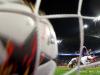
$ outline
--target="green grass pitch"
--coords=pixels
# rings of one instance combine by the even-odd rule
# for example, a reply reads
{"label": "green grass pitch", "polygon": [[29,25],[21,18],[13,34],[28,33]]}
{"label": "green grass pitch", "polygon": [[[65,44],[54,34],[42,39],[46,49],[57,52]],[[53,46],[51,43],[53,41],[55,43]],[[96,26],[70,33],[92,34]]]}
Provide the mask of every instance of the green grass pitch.
{"label": "green grass pitch", "polygon": [[[90,68],[87,68],[80,71],[80,75],[100,75],[100,67],[94,67]],[[70,70],[65,66],[58,66],[56,70],[54,75],[62,75],[66,72]],[[74,73],[70,74],[73,75],[77,75],[75,71]]]}

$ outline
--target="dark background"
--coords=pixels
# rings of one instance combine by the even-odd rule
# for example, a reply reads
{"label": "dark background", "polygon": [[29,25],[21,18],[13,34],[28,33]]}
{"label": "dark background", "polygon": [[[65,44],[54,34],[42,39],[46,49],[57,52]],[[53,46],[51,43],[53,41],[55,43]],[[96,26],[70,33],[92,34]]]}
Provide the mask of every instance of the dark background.
{"label": "dark background", "polygon": [[[78,18],[62,18],[58,19],[49,19],[53,26],[56,33],[58,39],[62,40],[62,41],[59,45],[59,52],[74,52],[78,50],[79,50],[80,39],[79,36],[79,22]],[[77,14],[78,5],[78,1],[80,0],[42,0],[42,2],[40,8],[43,11],[48,15],[51,14]],[[91,48],[93,50],[99,50],[100,48],[100,21],[96,22],[95,22],[92,20],[88,20],[84,19],[84,25],[87,24],[89,28],[85,29],[85,34],[84,39],[85,37],[85,42],[84,44],[87,48]],[[100,0],[83,0],[82,9],[81,14],[85,16],[96,16],[100,15]],[[34,0],[33,3],[35,2]]]}

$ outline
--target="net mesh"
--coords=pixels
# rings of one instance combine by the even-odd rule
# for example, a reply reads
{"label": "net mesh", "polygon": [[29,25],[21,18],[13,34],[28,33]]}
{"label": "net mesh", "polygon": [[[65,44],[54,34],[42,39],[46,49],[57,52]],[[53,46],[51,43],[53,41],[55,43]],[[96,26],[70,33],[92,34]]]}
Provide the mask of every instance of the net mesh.
{"label": "net mesh", "polygon": [[[79,22],[80,38],[80,52],[78,64],[76,67],[69,71],[64,74],[65,75],[69,75],[75,71],[77,71],[77,75],[80,75],[80,69],[82,68],[89,67],[97,65],[100,65],[100,62],[96,62],[88,65],[80,65],[80,59],[82,55],[82,53],[84,42],[84,30],[83,23],[83,19],[89,19],[94,20],[95,18],[96,17],[84,16],[82,15],[81,12],[83,1],[84,0],[79,0],[78,5],[78,7],[77,14],[58,14],[48,15],[44,15],[40,16],[39,13],[39,8],[41,4],[41,0],[36,0],[35,8],[35,12],[34,10],[36,16],[40,18],[52,19],[57,18],[78,18]],[[38,24],[38,19],[37,22]]]}

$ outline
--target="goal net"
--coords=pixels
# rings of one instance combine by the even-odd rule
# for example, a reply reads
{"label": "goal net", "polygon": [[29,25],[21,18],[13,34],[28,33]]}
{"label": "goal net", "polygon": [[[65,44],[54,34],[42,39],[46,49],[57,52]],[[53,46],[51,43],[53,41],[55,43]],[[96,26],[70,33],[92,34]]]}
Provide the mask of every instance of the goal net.
{"label": "goal net", "polygon": [[[83,0],[79,0],[78,5],[77,14],[60,14],[46,15],[39,15],[39,8],[41,4],[41,1],[43,0],[36,0],[35,9],[35,11],[34,11],[36,15],[40,18],[41,18],[45,19],[43,18],[49,19],[62,18],[78,18],[79,24],[80,40],[80,53],[79,57],[78,64],[76,67],[69,71],[64,74],[65,75],[69,75],[74,72],[77,71],[77,75],[80,75],[80,69],[87,67],[91,67],[96,65],[100,65],[100,62],[96,62],[88,65],[80,65],[80,60],[82,56],[82,52],[84,44],[84,28],[83,23],[84,25],[83,20],[84,19],[95,20],[95,17],[85,16],[84,17],[81,13],[82,8]],[[38,22],[38,21],[37,20],[37,22]]]}

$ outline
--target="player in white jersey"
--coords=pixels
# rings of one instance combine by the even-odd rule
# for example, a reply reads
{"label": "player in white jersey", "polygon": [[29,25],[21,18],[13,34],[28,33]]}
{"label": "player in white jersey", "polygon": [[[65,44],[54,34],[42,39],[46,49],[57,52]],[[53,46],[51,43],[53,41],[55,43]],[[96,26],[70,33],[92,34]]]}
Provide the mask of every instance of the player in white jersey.
{"label": "player in white jersey", "polygon": [[92,55],[88,56],[81,57],[81,63],[84,65],[86,65],[94,61],[95,57],[96,56],[90,56]]}
{"label": "player in white jersey", "polygon": [[[96,61],[95,57],[96,58],[95,56],[88,55],[90,56],[85,56],[81,57],[81,61],[80,61],[82,65],[87,65],[88,64]],[[72,58],[70,62],[68,64],[68,68],[73,68],[76,64],[77,66],[78,58],[77,56],[76,58]]]}
{"label": "player in white jersey", "polygon": [[74,67],[75,64],[76,66],[78,59],[78,57],[74,58],[72,58],[70,62],[68,64],[69,69],[70,68]]}

